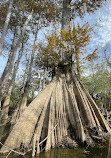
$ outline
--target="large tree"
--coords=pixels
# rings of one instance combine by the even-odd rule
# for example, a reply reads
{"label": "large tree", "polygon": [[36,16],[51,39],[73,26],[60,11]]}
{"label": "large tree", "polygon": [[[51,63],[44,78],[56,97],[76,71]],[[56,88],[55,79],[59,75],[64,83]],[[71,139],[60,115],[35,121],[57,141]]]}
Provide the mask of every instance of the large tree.
{"label": "large tree", "polygon": [[[61,58],[62,61],[58,63],[56,74],[51,82],[32,102],[25,110],[13,128],[3,147],[1,148],[1,152],[7,152],[11,150],[17,148],[24,147],[24,149],[31,148],[32,150],[32,156],[36,156],[34,155],[40,153],[40,151],[44,149],[46,151],[62,142],[67,136],[76,141],[85,144],[91,145],[97,139],[101,140],[106,132],[110,133],[110,128],[101,113],[96,104],[84,87],[78,79],[74,71],[74,67],[72,62],[66,61],[64,63],[64,58]],[[62,25],[63,31],[68,31],[68,24],[70,15],[69,6],[71,1],[63,0],[63,16]],[[67,45],[67,40],[64,44]],[[85,1],[88,2],[93,2],[91,1]],[[65,60],[67,56],[66,54]],[[19,153],[22,154],[24,153]]]}

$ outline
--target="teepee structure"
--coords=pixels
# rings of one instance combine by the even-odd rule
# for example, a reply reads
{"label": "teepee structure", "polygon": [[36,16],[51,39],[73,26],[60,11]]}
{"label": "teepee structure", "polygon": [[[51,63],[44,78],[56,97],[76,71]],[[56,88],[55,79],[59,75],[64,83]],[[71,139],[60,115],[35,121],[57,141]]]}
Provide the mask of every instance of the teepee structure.
{"label": "teepee structure", "polygon": [[12,130],[4,144],[0,152],[4,153],[14,149],[20,149],[22,145],[25,149],[32,149],[32,155],[34,156],[36,152],[37,154],[44,150],[46,151],[54,147],[59,143],[67,136],[76,141],[83,144],[89,140],[89,139],[93,140],[90,130],[95,128],[98,133],[110,133],[110,129],[106,121],[99,110],[96,104],[89,94],[77,78],[73,70],[73,66],[65,65],[58,68],[58,72],[51,82],[32,102],[25,110],[14,126]]}

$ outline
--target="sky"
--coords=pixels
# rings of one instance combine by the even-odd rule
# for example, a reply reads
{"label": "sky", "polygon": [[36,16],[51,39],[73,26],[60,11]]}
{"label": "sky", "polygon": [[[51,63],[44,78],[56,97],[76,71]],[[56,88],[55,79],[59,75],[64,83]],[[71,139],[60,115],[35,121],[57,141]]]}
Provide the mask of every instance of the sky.
{"label": "sky", "polygon": [[[87,22],[92,26],[94,27],[94,31],[92,32],[92,36],[90,44],[88,47],[88,52],[91,52],[95,48],[99,48],[102,53],[101,49],[106,48],[107,48],[107,54],[109,55],[111,54],[110,49],[111,51],[111,0],[108,1],[110,2],[108,2],[101,8],[96,11],[94,12],[96,13],[86,14],[85,17],[81,20],[80,18],[76,18],[76,22],[78,22],[82,25],[86,22]],[[3,71],[7,61],[7,57],[6,56],[4,57],[5,56],[0,56],[0,77]],[[44,36],[44,34],[46,31],[45,29],[41,29],[43,30],[39,31],[38,38],[38,40],[42,40]],[[47,32],[49,30],[50,33],[50,28],[51,27],[47,28]],[[22,67],[22,65],[20,69],[21,71]],[[8,40],[8,37],[5,39]]]}
{"label": "sky", "polygon": [[[96,47],[100,48],[104,48],[106,45],[108,46],[108,50],[110,46],[111,49],[111,0],[108,3],[101,8],[95,12],[96,13],[91,15],[87,14],[85,17],[82,22],[85,23],[83,22],[88,21],[90,25],[94,25],[94,33],[91,35],[93,36],[91,40],[90,46],[90,50],[92,48],[96,48]],[[108,44],[109,42],[109,45],[107,45]]]}

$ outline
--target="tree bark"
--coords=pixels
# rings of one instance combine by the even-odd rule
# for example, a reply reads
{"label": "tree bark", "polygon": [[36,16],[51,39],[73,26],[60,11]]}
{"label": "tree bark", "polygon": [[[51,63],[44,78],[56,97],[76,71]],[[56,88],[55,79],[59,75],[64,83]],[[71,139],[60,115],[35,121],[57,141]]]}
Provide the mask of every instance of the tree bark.
{"label": "tree bark", "polygon": [[3,104],[2,111],[2,120],[7,120],[8,118],[9,106],[11,94],[13,86],[11,85],[9,88],[7,95]]}
{"label": "tree bark", "polygon": [[9,55],[8,60],[2,75],[1,77],[0,84],[0,103],[2,100],[3,95],[5,92],[6,88],[8,84],[8,80],[10,73],[9,68],[10,70],[10,67],[14,66],[10,64],[14,64],[12,63],[11,63],[16,54],[12,51],[16,43],[18,30],[16,26],[15,29],[12,45],[11,47],[11,51]]}
{"label": "tree bark", "polygon": [[23,76],[23,80],[22,85],[24,86],[26,81],[25,81],[27,77],[29,64],[29,58],[26,57],[26,62],[27,60],[25,71]]}
{"label": "tree bark", "polygon": [[110,158],[111,154],[111,135],[109,141],[108,153],[107,158]]}
{"label": "tree bark", "polygon": [[23,54],[23,49],[24,45],[22,42],[22,47],[19,52],[18,58],[15,63],[12,75],[11,83],[10,81],[9,85],[9,89],[7,95],[3,104],[3,108],[2,106],[3,111],[2,114],[3,114],[3,118],[6,119],[8,118],[8,114],[9,108],[10,99],[13,87],[14,85],[15,87],[15,80],[17,72],[19,65],[21,59]]}
{"label": "tree bark", "polygon": [[[36,136],[36,139],[35,139],[38,143],[40,141],[40,137],[42,132],[43,123],[45,118],[46,111],[48,106],[49,98],[47,98],[46,102],[42,111],[41,116],[38,123],[37,128],[35,132]],[[40,150],[38,147],[37,149],[37,154],[41,153],[40,152]],[[35,154],[33,151],[33,156],[35,156]],[[55,88],[54,87],[54,89],[55,89]],[[52,93],[53,93],[53,92],[52,91]]]}
{"label": "tree bark", "polygon": [[75,48],[75,54],[76,66],[78,79],[80,79],[80,65],[79,56],[79,52],[78,54],[79,49],[76,45]]}
{"label": "tree bark", "polygon": [[[83,125],[81,119],[81,115],[79,110],[77,104],[74,94],[73,90],[72,92],[71,89],[68,88],[66,83],[65,81],[64,90],[65,94],[64,98],[65,96],[66,105],[68,113],[69,119],[74,129],[76,125],[75,133],[76,135],[75,137],[83,142],[85,141],[86,137],[84,131]],[[68,99],[70,99],[73,101],[71,102],[70,102],[70,106],[69,107]],[[71,94],[69,95],[73,97],[72,98],[68,98],[69,94]],[[71,105],[72,104],[74,103],[73,108]],[[72,108],[73,109],[74,107],[74,114],[73,112]]]}
{"label": "tree bark", "polygon": [[2,34],[0,41],[0,55],[2,55],[3,43],[4,45],[5,38],[7,31],[10,20],[13,6],[13,0],[10,0],[10,2],[7,14],[4,26]]}
{"label": "tree bark", "polygon": [[86,98],[86,97],[78,82],[76,78],[74,81],[74,82],[76,86],[77,90],[78,97],[79,99],[80,107],[83,113],[84,117],[86,116],[85,120],[87,125],[87,126],[91,127],[95,127],[95,125],[96,127],[95,122],[93,118],[92,113],[89,106],[87,101]]}
{"label": "tree bark", "polygon": [[40,73],[40,77],[39,86],[38,93],[40,93],[41,89],[41,82],[42,78],[41,80],[42,76],[42,73]]}
{"label": "tree bark", "polygon": [[70,5],[71,0],[63,0],[63,4],[62,17],[62,29],[66,31],[68,31],[70,27],[70,24],[69,26],[71,18],[70,16],[71,12]]}
{"label": "tree bark", "polygon": [[47,136],[48,138],[46,143],[46,147],[45,150],[48,151],[51,147],[55,145],[54,140],[54,133],[52,132],[51,134],[52,129],[53,131],[54,125],[53,127],[54,123],[53,125],[54,121],[53,119],[54,115],[53,107],[54,109],[53,104],[55,101],[55,97],[56,83],[52,93],[50,103],[49,117],[48,126],[48,132]]}
{"label": "tree bark", "polygon": [[[69,31],[70,27],[71,14],[71,10],[70,5],[71,0],[63,0],[63,4],[62,15],[62,29],[65,31]],[[61,47],[61,61],[67,61],[67,57],[66,56],[63,52],[63,50]],[[64,42],[65,47],[67,47],[68,43],[66,42]]]}
{"label": "tree bark", "polygon": [[[10,133],[10,137],[8,140],[7,140],[7,145],[5,146],[3,146],[4,149],[7,153],[9,149],[9,148],[6,147],[6,146],[11,146],[9,147],[12,149],[16,144],[18,149],[18,146],[19,148],[21,143],[25,143],[27,146],[28,147],[30,143],[31,142],[35,131],[35,126],[36,128],[37,122],[38,122],[44,106],[47,101],[47,104],[50,99],[52,92],[53,89],[55,85],[54,81],[53,81],[42,91],[44,92],[40,93],[38,97],[34,99],[34,100],[30,105],[24,112],[23,115],[22,114],[19,120],[18,120],[16,124],[18,126],[14,126],[13,131],[12,129],[12,133]],[[13,141],[11,137],[15,137],[15,134],[17,139],[19,138],[19,140],[14,140],[13,138]],[[29,125],[30,120],[31,121],[32,122],[30,127]],[[41,103],[41,105],[41,106],[38,105]],[[13,142],[13,147],[11,147],[12,145]],[[42,98],[42,102],[41,102],[41,98]],[[9,141],[10,143],[10,145],[9,144],[8,145]],[[34,103],[36,102],[37,104]],[[20,123],[22,122],[23,124]],[[22,126],[22,131],[21,129]],[[18,133],[20,132],[21,134]],[[48,90],[48,94],[47,92]],[[31,109],[31,113],[30,111]],[[25,114],[25,118],[24,116]],[[24,122],[25,120],[25,124]],[[34,106],[35,105],[37,106]]]}
{"label": "tree bark", "polygon": [[44,70],[44,75],[43,86],[43,90],[45,88],[46,80],[46,75],[47,71],[45,67]]}

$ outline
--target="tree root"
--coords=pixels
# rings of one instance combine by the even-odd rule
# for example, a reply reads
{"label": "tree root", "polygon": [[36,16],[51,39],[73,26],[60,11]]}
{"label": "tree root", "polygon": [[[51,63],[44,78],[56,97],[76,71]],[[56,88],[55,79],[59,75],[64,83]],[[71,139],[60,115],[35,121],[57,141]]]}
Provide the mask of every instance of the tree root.
{"label": "tree root", "polygon": [[71,72],[65,65],[66,70],[59,70],[59,73],[54,77],[52,81],[32,102],[25,110],[17,121],[12,130],[10,134],[0,152],[4,153],[14,149],[20,149],[22,143],[25,149],[32,149],[32,157],[44,150],[47,151],[56,146],[65,146],[71,148],[75,148],[79,143],[83,145],[93,146],[95,142],[103,143],[105,138],[106,133],[111,133],[110,127],[107,122],[104,118],[96,104],[89,94],[83,86],[78,80],[73,70],[73,68]]}

